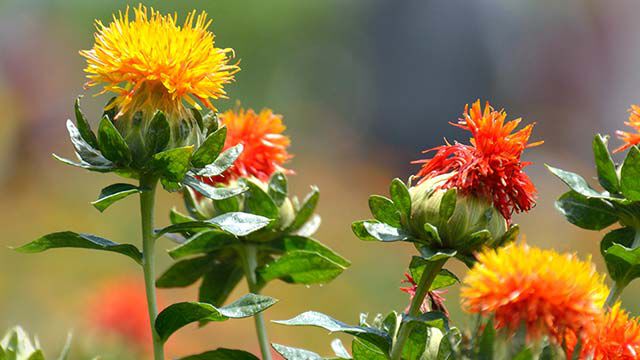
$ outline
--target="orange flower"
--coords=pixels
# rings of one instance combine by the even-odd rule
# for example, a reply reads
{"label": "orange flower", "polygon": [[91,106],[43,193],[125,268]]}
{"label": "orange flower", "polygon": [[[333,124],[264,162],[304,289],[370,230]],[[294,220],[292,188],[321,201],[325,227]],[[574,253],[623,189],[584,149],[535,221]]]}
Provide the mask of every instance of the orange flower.
{"label": "orange flower", "polygon": [[527,144],[533,128],[533,123],[513,133],[522,119],[506,121],[506,111],[495,111],[487,102],[483,112],[479,99],[470,108],[466,105],[462,118],[454,125],[471,132],[470,146],[456,142],[422,152],[437,151],[431,159],[417,160],[412,163],[423,164],[421,170],[415,175],[423,181],[444,174],[453,174],[443,186],[445,188],[456,188],[465,193],[489,198],[505,218],[509,221],[513,212],[529,211],[533,206],[536,190],[530,179],[522,169],[530,163],[521,162],[521,155],[526,148],[539,145],[543,142]]}
{"label": "orange flower", "polygon": [[232,81],[239,70],[238,66],[228,64],[234,50],[216,48],[214,44],[214,34],[207,30],[212,22],[204,11],[197,16],[195,11],[189,13],[183,25],[177,24],[177,15],[163,15],[153,9],[148,10],[140,4],[134,11],[135,15],[134,19],[129,19],[129,7],[124,14],[120,12],[107,27],[96,20],[95,44],[92,49],[79,52],[87,61],[86,73],[89,80],[86,86],[94,86],[104,84],[103,92],[114,92],[118,97],[108,108],[117,107],[119,111],[117,118],[131,108],[135,111],[141,108],[150,108],[152,113],[157,109],[164,111],[171,118],[183,118],[188,115],[183,101],[200,110],[195,98],[207,107],[214,110],[211,100],[225,97],[224,85]]}
{"label": "orange flower", "polygon": [[615,132],[618,136],[625,144],[619,147],[613,151],[615,153],[623,151],[632,146],[636,145],[640,143],[640,106],[635,105],[631,105],[631,108],[628,110],[630,114],[627,122],[625,122],[626,125],[633,128],[637,133],[631,133],[619,130]]}
{"label": "orange flower", "polygon": [[286,173],[292,173],[281,166],[293,157],[287,151],[291,139],[282,134],[286,128],[282,121],[282,116],[273,113],[272,109],[264,109],[257,113],[251,109],[243,109],[239,108],[235,110],[229,110],[219,115],[220,123],[227,127],[227,136],[224,147],[226,149],[239,144],[243,144],[243,151],[232,167],[220,176],[204,180],[210,184],[226,183],[241,177],[253,177],[266,182],[275,171],[282,171]]}
{"label": "orange flower", "polygon": [[[596,331],[590,336],[583,339],[580,359],[586,359],[590,358],[594,360],[630,360],[640,358],[640,320],[637,318],[630,318],[629,314],[620,308],[620,303],[616,303],[606,314],[603,314],[597,323]],[[574,349],[577,343],[577,339],[574,333],[569,333],[566,338],[567,358],[572,358]]]}
{"label": "orange flower", "polygon": [[536,340],[546,335],[559,344],[566,331],[572,331],[577,334],[591,334],[594,329],[594,321],[599,315],[607,294],[607,289],[603,282],[603,276],[599,275],[589,261],[580,261],[575,255],[561,254],[551,250],[544,250],[523,245],[512,245],[496,250],[489,250],[478,255],[478,262],[469,272],[463,282],[461,293],[463,307],[466,311],[493,317],[496,328],[514,332],[522,325],[526,326],[528,339]]}

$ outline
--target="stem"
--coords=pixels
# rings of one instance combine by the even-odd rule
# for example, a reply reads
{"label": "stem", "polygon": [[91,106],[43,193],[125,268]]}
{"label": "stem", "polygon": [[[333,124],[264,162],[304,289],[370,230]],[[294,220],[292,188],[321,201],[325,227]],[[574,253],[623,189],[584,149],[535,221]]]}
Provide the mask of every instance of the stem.
{"label": "stem", "polygon": [[[420,314],[420,308],[428,292],[433,281],[447,260],[448,259],[443,259],[429,262],[422,275],[416,291],[416,293],[412,300],[408,314],[409,317],[418,317]],[[408,339],[414,325],[412,322],[402,323],[399,334],[392,348],[391,355],[391,360],[400,360],[401,358],[404,345]]]}
{"label": "stem", "polygon": [[153,342],[154,360],[164,360],[163,342],[159,337],[155,329],[155,320],[158,314],[156,297],[155,280],[155,243],[156,237],[154,233],[154,215],[155,191],[158,179],[142,176],[140,180],[140,186],[143,190],[140,195],[140,206],[142,230],[143,254],[143,266],[147,303]]}
{"label": "stem", "polygon": [[[241,246],[242,252],[243,266],[250,293],[259,294],[260,290],[257,283],[256,271],[257,265],[257,249],[255,245],[248,244],[244,244]],[[271,353],[264,317],[262,313],[258,313],[253,316],[255,324],[256,331],[263,360],[272,360]]]}
{"label": "stem", "polygon": [[[616,281],[612,287],[603,307],[604,308],[610,308],[614,305],[616,301],[620,296],[625,288],[628,284],[628,281],[624,282],[620,281]],[[640,245],[640,229],[636,229],[635,232],[634,241],[632,242],[631,249],[637,249]]]}

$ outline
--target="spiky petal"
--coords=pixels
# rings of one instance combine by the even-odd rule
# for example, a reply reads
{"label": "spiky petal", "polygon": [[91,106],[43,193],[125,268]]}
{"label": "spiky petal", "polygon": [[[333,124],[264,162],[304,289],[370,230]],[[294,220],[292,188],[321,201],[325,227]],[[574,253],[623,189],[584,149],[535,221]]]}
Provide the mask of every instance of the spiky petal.
{"label": "spiky petal", "polygon": [[[448,317],[449,313],[444,303],[445,299],[443,295],[446,294],[446,291],[441,291],[436,290],[432,291],[428,291],[427,295],[424,300],[420,307],[420,311],[423,313],[430,311],[437,311],[441,312]],[[406,279],[401,282],[410,286],[402,287],[401,286],[400,290],[410,295],[410,301],[412,301],[416,294],[418,285],[413,278],[409,273],[404,273]],[[410,306],[405,310],[408,311]]]}

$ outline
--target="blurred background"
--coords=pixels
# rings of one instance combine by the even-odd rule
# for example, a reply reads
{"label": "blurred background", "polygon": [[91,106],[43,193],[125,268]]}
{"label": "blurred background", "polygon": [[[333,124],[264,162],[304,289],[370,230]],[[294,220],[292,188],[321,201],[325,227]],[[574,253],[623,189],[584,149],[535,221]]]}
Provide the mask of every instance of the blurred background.
{"label": "blurred background", "polygon": [[[532,140],[545,140],[545,145],[528,150],[524,158],[534,163],[527,170],[539,190],[538,206],[526,216],[516,216],[529,244],[576,252],[585,257],[592,253],[600,271],[605,272],[597,247],[602,234],[581,230],[565,221],[552,204],[565,188],[542,167],[545,162],[592,176],[591,139],[594,132],[610,133],[623,126],[629,105],[640,101],[640,71],[639,21],[640,2],[632,1],[514,1],[504,0],[450,1],[417,0],[387,1],[208,0],[175,2],[145,1],[146,5],[182,16],[191,9],[206,10],[212,17],[217,46],[234,48],[243,68],[229,87],[230,100],[217,102],[222,111],[240,100],[245,107],[269,107],[284,115],[295,159],[288,165],[299,173],[290,180],[294,192],[302,196],[312,184],[320,186],[323,224],[317,237],[352,261],[352,267],[330,285],[309,287],[273,283],[264,292],[282,300],[265,314],[268,320],[289,318],[305,310],[322,311],[348,323],[357,323],[359,312],[374,314],[405,309],[409,298],[398,289],[413,250],[410,246],[361,243],[350,231],[350,221],[368,218],[367,198],[371,193],[385,194],[393,177],[406,178],[418,169],[409,162],[420,157],[420,151],[441,144],[444,139],[466,141],[469,135],[447,124],[457,119],[466,104],[479,98],[537,125]],[[15,253],[6,248],[30,241],[43,234],[67,229],[98,234],[119,242],[138,243],[137,203],[132,197],[101,214],[89,205],[101,188],[118,180],[114,175],[101,176],[67,167],[51,159],[51,152],[73,156],[63,122],[71,116],[76,95],[87,94],[82,101],[86,114],[98,114],[107,97],[92,97],[95,91],[84,92],[84,63],[77,50],[91,48],[94,18],[108,22],[112,13],[127,7],[124,1],[0,0],[0,329],[20,323],[37,336],[51,355],[62,346],[68,330],[74,331],[74,358],[83,359],[102,353],[105,359],[145,358],[144,349],[135,350],[135,329],[124,339],[106,337],[95,328],[111,328],[103,309],[123,307],[118,290],[135,300],[135,285],[119,290],[117,284],[136,282],[137,268],[129,259],[104,253],[75,250],[60,250],[29,256]],[[189,355],[219,346],[258,351],[251,319],[210,324],[199,331],[194,325],[178,333],[167,345],[172,356]],[[269,324],[272,341],[329,354],[332,336],[321,330],[292,328]],[[197,288],[160,291],[161,303],[194,300]],[[158,206],[158,225],[165,225],[170,207],[182,203],[177,195],[162,194]],[[457,324],[464,328],[470,319],[459,311],[457,288],[447,293],[447,303]],[[622,299],[627,308],[638,314],[640,282],[631,284]],[[172,263],[163,250],[172,244],[160,240],[160,271]],[[462,278],[465,268],[457,263],[451,269]],[[243,284],[231,298],[247,292]]]}

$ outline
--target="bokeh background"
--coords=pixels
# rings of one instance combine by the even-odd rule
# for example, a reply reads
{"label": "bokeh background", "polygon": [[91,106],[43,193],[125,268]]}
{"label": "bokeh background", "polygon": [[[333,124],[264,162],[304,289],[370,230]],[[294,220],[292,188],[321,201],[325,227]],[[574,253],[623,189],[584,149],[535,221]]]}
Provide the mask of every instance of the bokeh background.
{"label": "bokeh background", "polygon": [[[233,106],[237,100],[252,108],[270,107],[284,115],[295,156],[290,165],[298,174],[290,180],[294,192],[303,195],[311,184],[320,186],[323,225],[317,237],[353,261],[352,267],[330,285],[309,287],[273,283],[264,292],[282,301],[266,313],[267,319],[286,319],[311,308],[355,324],[361,311],[370,314],[404,309],[409,299],[398,288],[413,250],[410,246],[363,243],[350,234],[350,221],[369,217],[367,196],[374,193],[386,194],[391,178],[406,178],[417,170],[409,162],[420,157],[420,151],[441,144],[443,139],[467,141],[467,134],[447,124],[457,119],[465,104],[479,98],[506,109],[511,116],[537,122],[533,137],[546,143],[527,152],[526,159],[534,163],[527,169],[539,189],[538,206],[526,216],[516,216],[529,244],[576,252],[585,257],[592,253],[599,269],[604,272],[597,245],[602,234],[578,229],[565,221],[552,204],[565,188],[542,167],[547,162],[585,174],[593,174],[590,146],[593,132],[612,133],[623,126],[629,104],[640,101],[640,44],[638,40],[640,3],[633,1],[521,1],[499,0],[457,1],[414,0],[390,1],[209,0],[173,2],[148,1],[144,4],[182,15],[192,9],[205,9],[213,18],[218,47],[234,47],[243,69],[229,88],[230,100],[217,102],[221,110]],[[105,285],[135,276],[138,269],[127,257],[77,250],[59,250],[31,256],[14,253],[8,247],[24,243],[42,234],[66,229],[99,234],[120,242],[138,242],[137,202],[131,198],[100,214],[89,205],[101,188],[117,180],[116,176],[101,176],[67,167],[51,159],[51,152],[72,156],[63,121],[72,116],[72,103],[77,94],[87,94],[82,101],[86,114],[98,114],[105,99],[84,90],[83,61],[77,51],[91,47],[94,18],[109,21],[112,12],[126,8],[127,1],[1,0],[0,13],[0,329],[20,323],[37,336],[50,354],[61,347],[69,329],[75,333],[73,355],[80,360],[103,352],[105,359],[124,359],[127,343],[97,333],[91,319],[107,303],[94,297]],[[176,357],[222,346],[258,352],[251,319],[186,328],[168,342],[169,352]],[[292,328],[269,324],[272,341],[329,353],[332,336],[321,330]],[[157,208],[159,225],[166,224],[169,207],[182,205],[177,195],[162,194]],[[160,292],[165,303],[195,299],[196,288]],[[462,328],[470,319],[458,311],[458,291],[454,287],[446,297],[454,319]],[[627,308],[638,314],[640,283],[633,283],[622,298]],[[171,259],[162,253],[159,268],[167,268]],[[464,267],[457,264],[451,269],[463,277]],[[160,241],[160,253],[172,244]],[[232,297],[247,292],[243,284]]]}

